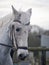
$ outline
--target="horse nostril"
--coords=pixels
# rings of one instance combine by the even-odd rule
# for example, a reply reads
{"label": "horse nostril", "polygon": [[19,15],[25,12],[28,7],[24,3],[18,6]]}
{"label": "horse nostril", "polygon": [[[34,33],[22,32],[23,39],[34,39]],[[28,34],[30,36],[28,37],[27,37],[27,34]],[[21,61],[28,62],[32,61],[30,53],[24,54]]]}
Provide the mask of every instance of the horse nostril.
{"label": "horse nostril", "polygon": [[20,60],[23,60],[27,57],[23,54],[20,54],[19,57]]}
{"label": "horse nostril", "polygon": [[24,54],[20,54],[19,57],[22,57],[23,55]]}
{"label": "horse nostril", "polygon": [[18,33],[21,29],[22,28],[17,28],[16,30]]}

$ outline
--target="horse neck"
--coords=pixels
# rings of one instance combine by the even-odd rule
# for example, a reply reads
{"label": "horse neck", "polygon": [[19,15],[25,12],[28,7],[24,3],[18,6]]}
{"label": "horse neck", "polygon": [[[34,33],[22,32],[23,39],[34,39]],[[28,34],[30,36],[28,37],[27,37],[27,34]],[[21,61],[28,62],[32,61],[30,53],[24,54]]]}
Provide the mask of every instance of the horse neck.
{"label": "horse neck", "polygon": [[[7,45],[10,45],[11,44],[11,40],[9,39],[8,32],[9,31],[5,30],[7,28],[3,29],[2,34],[0,36],[0,43]],[[5,53],[9,54],[10,52],[10,50],[11,48],[5,46],[1,46],[0,44],[0,57],[2,54],[3,58],[5,54],[6,55]]]}
{"label": "horse neck", "polygon": [[2,29],[4,27],[8,26],[11,22],[11,21],[13,18],[13,14],[12,13],[5,16],[0,19],[0,29]]}
{"label": "horse neck", "polygon": [[1,33],[0,36],[0,43],[6,44],[10,44],[10,40],[11,41],[9,37],[8,26],[7,28],[6,26],[2,28],[0,32]]}

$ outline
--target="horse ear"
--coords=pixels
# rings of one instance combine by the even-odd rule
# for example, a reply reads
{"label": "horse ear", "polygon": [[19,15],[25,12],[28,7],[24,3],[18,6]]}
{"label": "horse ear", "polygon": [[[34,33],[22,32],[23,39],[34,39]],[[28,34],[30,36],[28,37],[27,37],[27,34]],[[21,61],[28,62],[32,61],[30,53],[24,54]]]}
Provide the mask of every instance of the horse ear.
{"label": "horse ear", "polygon": [[27,10],[27,12],[29,15],[30,17],[32,13],[32,8],[31,8]]}
{"label": "horse ear", "polygon": [[11,6],[14,14],[18,13],[18,11],[12,6],[14,5]]}

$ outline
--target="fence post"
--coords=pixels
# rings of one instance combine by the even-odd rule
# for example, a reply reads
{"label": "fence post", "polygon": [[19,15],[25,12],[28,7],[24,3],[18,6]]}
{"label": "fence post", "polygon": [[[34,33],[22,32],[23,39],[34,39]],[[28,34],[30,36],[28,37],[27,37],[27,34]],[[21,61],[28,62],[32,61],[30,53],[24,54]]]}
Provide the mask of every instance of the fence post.
{"label": "fence post", "polygon": [[41,65],[46,65],[46,51],[42,51],[44,50],[40,51],[42,52],[41,61]]}

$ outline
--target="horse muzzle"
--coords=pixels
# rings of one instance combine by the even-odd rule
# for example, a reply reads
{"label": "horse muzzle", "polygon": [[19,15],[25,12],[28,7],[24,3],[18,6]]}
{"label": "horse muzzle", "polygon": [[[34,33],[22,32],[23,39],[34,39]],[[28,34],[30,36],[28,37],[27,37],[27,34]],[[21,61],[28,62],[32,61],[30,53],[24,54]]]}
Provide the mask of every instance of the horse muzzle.
{"label": "horse muzzle", "polygon": [[24,47],[25,48],[21,48],[17,50],[17,53],[18,59],[23,60],[24,60],[29,56],[28,49]]}

